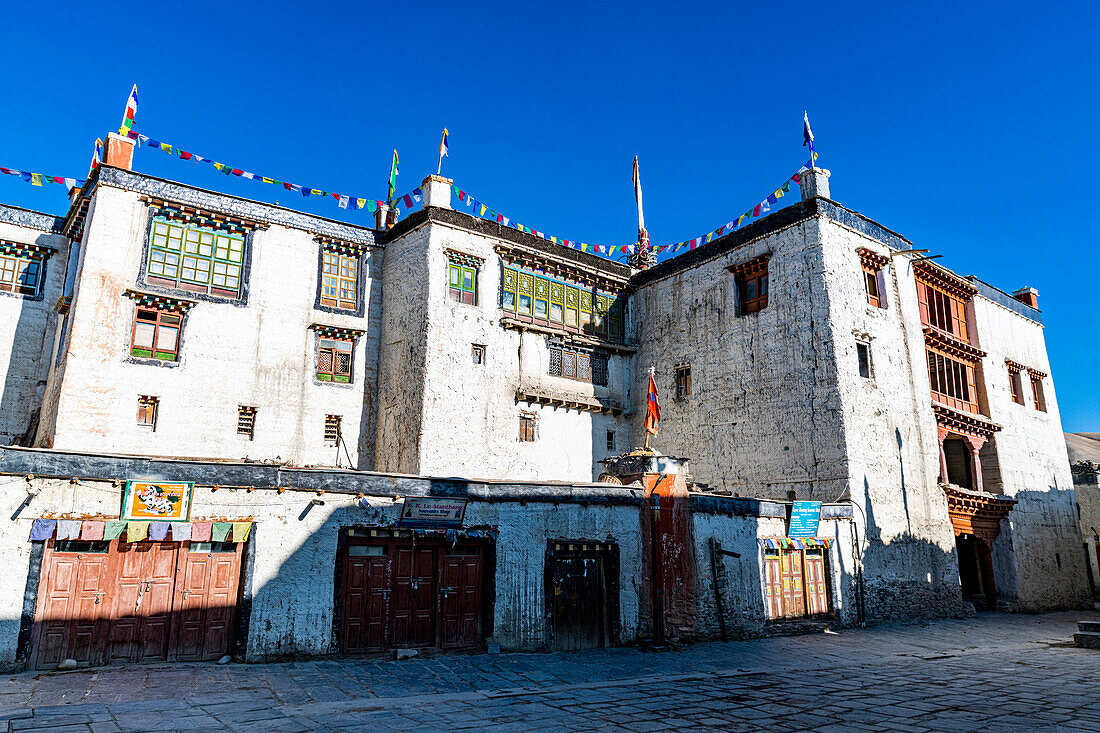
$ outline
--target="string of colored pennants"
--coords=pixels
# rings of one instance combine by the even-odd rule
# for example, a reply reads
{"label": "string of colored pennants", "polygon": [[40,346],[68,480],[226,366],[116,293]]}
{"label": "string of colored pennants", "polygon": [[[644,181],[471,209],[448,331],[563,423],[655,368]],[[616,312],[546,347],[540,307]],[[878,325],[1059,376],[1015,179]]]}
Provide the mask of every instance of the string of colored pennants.
{"label": "string of colored pennants", "polygon": [[64,519],[36,518],[31,528],[30,541],[41,541],[53,538],[57,540],[83,540],[97,541],[118,539],[124,532],[127,536],[126,541],[131,543],[143,540],[164,541],[171,534],[172,541],[205,541],[241,543],[247,540],[253,523],[249,521],[222,522],[204,521],[181,522],[155,521],[70,520]]}
{"label": "string of colored pennants", "polygon": [[[170,144],[153,139],[130,129],[126,136],[136,141],[138,145],[155,148],[184,160],[188,160],[198,163],[208,163],[225,175],[232,175],[282,187],[291,192],[299,193],[304,197],[317,196],[334,198],[342,209],[366,210],[372,213],[387,202],[378,200],[331,192],[255,174],[184,150]],[[416,203],[421,201],[423,191],[419,187],[408,193],[393,199],[405,203],[407,209],[411,209]]]}
{"label": "string of colored pennants", "polygon": [[65,186],[67,190],[76,187],[82,187],[87,179],[80,179],[50,176],[46,174],[29,172],[0,167],[0,173],[20,177],[26,182],[30,183],[35,186],[42,186],[46,183],[53,183]]}
{"label": "string of colored pennants", "polygon": [[[453,191],[460,201],[475,215],[570,248],[601,255],[613,255],[617,253],[634,254],[637,248],[637,244],[621,245],[594,245],[558,237],[526,226],[494,210],[465,191],[452,184]],[[691,250],[742,227],[753,220],[770,212],[771,206],[790,192],[791,183],[800,184],[802,173],[810,169],[813,161],[808,161],[767,197],[736,219],[707,234],[675,244],[655,246],[649,249],[657,255],[669,252],[677,253],[686,248]]]}

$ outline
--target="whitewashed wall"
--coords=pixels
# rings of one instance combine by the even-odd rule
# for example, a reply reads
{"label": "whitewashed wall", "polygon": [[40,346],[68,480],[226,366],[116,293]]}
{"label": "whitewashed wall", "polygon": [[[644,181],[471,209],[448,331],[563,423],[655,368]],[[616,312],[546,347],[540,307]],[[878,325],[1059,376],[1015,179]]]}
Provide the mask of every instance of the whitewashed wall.
{"label": "whitewashed wall", "polygon": [[[337,449],[323,445],[324,420],[328,413],[343,416],[342,429],[354,464],[370,468],[374,438],[372,401],[376,377],[378,328],[370,314],[378,311],[380,295],[374,277],[379,254],[370,253],[361,282],[368,304],[366,317],[315,310],[318,281],[319,246],[310,232],[274,225],[253,234],[250,266],[246,267],[248,295],[245,303],[199,301],[185,316],[178,363],[149,365],[128,358],[135,303],[122,295],[129,288],[145,292],[161,292],[138,284],[150,212],[137,194],[100,184],[96,192],[83,243],[67,341],[67,353],[52,380],[47,416],[38,435],[37,445],[62,449],[140,454],[286,461],[302,465],[335,465]],[[315,378],[315,334],[308,327],[313,323],[365,330],[354,349],[352,385],[318,383]],[[137,400],[141,394],[160,398],[159,415],[155,432],[136,425]],[[236,434],[238,405],[258,406],[254,441]],[[177,297],[193,300],[183,291]]]}

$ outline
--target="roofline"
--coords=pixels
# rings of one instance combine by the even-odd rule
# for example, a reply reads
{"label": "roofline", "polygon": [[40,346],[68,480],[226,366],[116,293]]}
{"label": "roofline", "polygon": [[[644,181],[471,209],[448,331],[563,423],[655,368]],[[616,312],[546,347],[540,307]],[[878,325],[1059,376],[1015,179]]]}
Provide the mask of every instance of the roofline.
{"label": "roofline", "polygon": [[[25,227],[56,234],[61,234],[64,221],[64,217],[56,215],[7,204],[0,203],[0,222]],[[33,218],[38,218],[51,220],[51,224],[47,226],[45,221],[33,222]]]}

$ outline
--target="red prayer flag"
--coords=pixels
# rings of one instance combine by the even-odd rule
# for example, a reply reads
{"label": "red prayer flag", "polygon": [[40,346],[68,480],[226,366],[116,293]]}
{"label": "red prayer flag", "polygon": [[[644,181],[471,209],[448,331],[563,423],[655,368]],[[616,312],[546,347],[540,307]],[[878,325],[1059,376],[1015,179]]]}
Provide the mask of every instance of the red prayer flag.
{"label": "red prayer flag", "polygon": [[645,429],[648,434],[653,435],[657,434],[660,418],[660,407],[658,397],[658,392],[653,375],[650,373],[647,409],[644,424]]}

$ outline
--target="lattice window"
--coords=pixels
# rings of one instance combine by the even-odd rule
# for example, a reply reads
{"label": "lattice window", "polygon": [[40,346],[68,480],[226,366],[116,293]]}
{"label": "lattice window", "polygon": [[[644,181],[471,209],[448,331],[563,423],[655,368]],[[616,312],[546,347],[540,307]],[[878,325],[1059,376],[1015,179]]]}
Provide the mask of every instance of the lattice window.
{"label": "lattice window", "polygon": [[254,434],[257,408],[253,406],[240,405],[238,411],[237,434],[246,437],[250,440],[254,440]]}
{"label": "lattice window", "polygon": [[564,327],[566,330],[593,335],[622,343],[626,329],[626,296],[608,294],[586,286],[569,283],[549,276],[510,267],[504,267],[501,286],[502,293],[501,308],[531,322]]}
{"label": "lattice window", "polygon": [[316,375],[319,380],[324,381],[346,383],[351,382],[351,374],[353,342],[348,339],[327,338],[319,336],[317,340],[317,358]]}
{"label": "lattice window", "polygon": [[244,236],[196,225],[157,219],[153,222],[146,273],[150,282],[190,291],[235,298],[240,295],[244,257]]}
{"label": "lattice window", "polygon": [[603,386],[607,384],[608,363],[605,355],[592,353],[564,348],[560,346],[551,346],[550,355],[549,374]]}
{"label": "lattice window", "polygon": [[356,254],[342,251],[326,246],[322,251],[321,296],[320,303],[326,306],[344,309],[355,309],[357,305],[360,269],[359,258]]}

